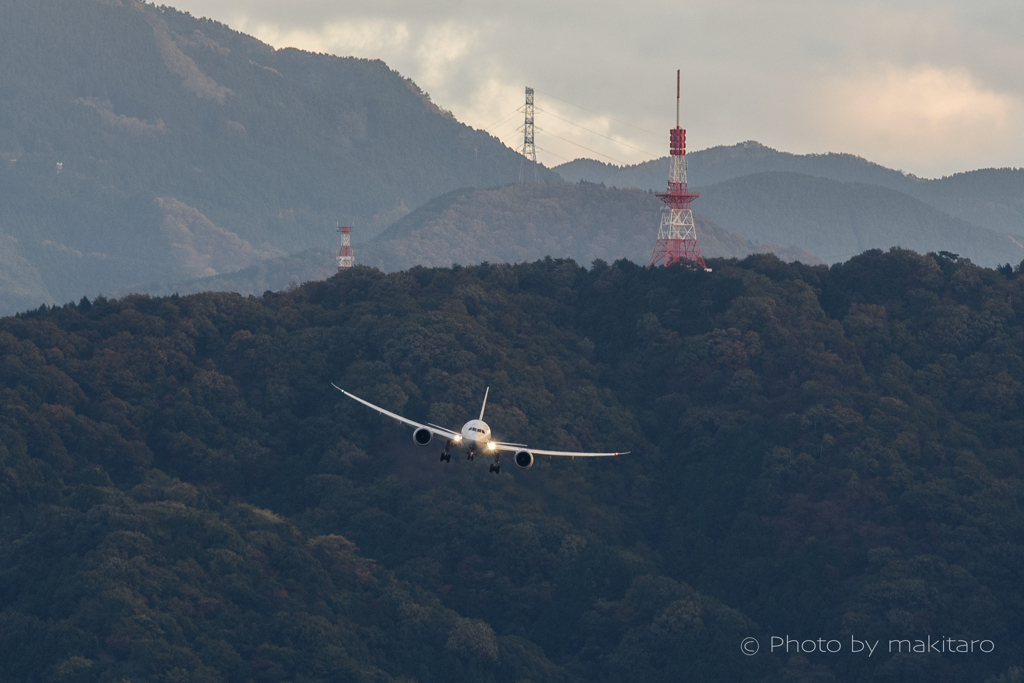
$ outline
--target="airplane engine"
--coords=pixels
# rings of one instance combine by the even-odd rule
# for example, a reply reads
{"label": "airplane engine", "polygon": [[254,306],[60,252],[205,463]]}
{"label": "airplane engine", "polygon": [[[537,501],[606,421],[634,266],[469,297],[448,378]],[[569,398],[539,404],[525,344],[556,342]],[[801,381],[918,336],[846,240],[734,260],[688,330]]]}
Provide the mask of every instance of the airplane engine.
{"label": "airplane engine", "polygon": [[415,443],[420,446],[425,446],[429,444],[432,438],[432,434],[430,430],[420,427],[413,432],[413,438]]}
{"label": "airplane engine", "polygon": [[521,469],[528,469],[534,464],[534,457],[528,450],[521,450],[514,453],[514,462],[517,467]]}

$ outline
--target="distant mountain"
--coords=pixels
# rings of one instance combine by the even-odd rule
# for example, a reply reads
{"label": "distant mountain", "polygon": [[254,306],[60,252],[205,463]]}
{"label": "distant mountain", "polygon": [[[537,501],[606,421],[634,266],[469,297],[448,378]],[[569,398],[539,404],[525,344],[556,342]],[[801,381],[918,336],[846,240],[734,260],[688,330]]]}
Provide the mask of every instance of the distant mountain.
{"label": "distant mountain", "polygon": [[[375,238],[355,245],[356,262],[389,272],[417,266],[438,267],[463,264],[533,261],[547,256],[571,258],[584,265],[599,259],[610,262],[623,258],[646,265],[657,237],[662,203],[648,192],[608,188],[588,183],[512,185],[497,189],[460,189],[438,197],[404,217]],[[155,294],[190,293],[214,290],[258,295],[267,290],[279,290],[308,281],[325,279],[336,272],[335,250],[316,249],[289,256],[275,258],[237,272],[172,284],[151,285],[131,289]],[[773,253],[785,260],[813,264],[822,263],[814,254],[800,248],[752,241],[727,231],[697,213],[695,221],[703,254],[707,257],[744,257],[754,253]]]}
{"label": "distant mountain", "polygon": [[[362,246],[358,259],[360,263],[377,266],[387,271],[405,269],[417,264],[432,266],[478,263],[484,261],[519,262],[550,256],[571,258],[582,264],[598,259],[610,262],[623,257],[637,263],[647,263],[656,240],[661,217],[662,202],[648,192],[601,187],[590,183],[570,184],[526,184],[486,190],[474,189],[457,190],[442,196],[417,209]],[[698,214],[694,215],[702,252],[708,257],[741,257],[760,252],[777,253],[782,259],[818,263],[815,255],[794,247],[754,243],[727,231]]]}
{"label": "distant mountain", "polygon": [[993,230],[1024,236],[1024,168],[1012,169],[984,169],[963,173],[911,185],[905,192],[964,220]]}
{"label": "distant mountain", "polygon": [[[216,22],[133,0],[6,0],[0,4],[0,231],[9,238],[0,245],[0,260],[15,259],[25,275],[16,287],[0,277],[0,313],[10,313],[28,303],[61,302],[146,281],[173,281],[235,270],[274,256],[332,244],[336,222],[355,222],[368,236],[432,197],[463,186],[498,186],[518,179],[524,159],[492,137],[458,122],[411,82],[381,62],[273,48]],[[558,175],[540,167],[540,180],[559,181]]]}
{"label": "distant mountain", "polygon": [[46,288],[42,281],[38,271],[21,255],[18,240],[6,234],[0,228],[0,290],[9,306],[15,310],[22,310],[38,306],[46,298]]}
{"label": "distant mountain", "polygon": [[813,252],[830,263],[845,260],[868,249],[898,246],[924,252],[950,251],[965,256],[981,265],[1016,264],[1024,260],[1024,239],[974,226],[907,195],[890,189],[861,183],[843,182],[794,173],[767,172],[744,176],[699,189],[701,196],[698,202],[702,213],[713,221],[750,239],[794,243]]}
{"label": "distant mountain", "polygon": [[[720,146],[693,152],[688,152],[686,156],[691,184],[708,185],[746,175],[768,171],[788,171],[829,178],[846,182],[861,182],[891,187],[907,181],[922,182],[917,179],[849,154],[800,155],[777,151],[754,141],[749,141],[731,146]],[[661,191],[666,185],[668,173],[668,156],[659,159],[628,166],[618,166],[588,159],[579,159],[554,167],[555,171],[567,181],[588,180],[618,187],[631,187]]]}
{"label": "distant mountain", "polygon": [[297,285],[307,282],[324,280],[337,273],[336,257],[337,249],[308,249],[292,255],[271,258],[256,265],[232,272],[177,282],[152,283],[132,286],[121,291],[111,292],[115,296],[123,296],[133,292],[155,295],[187,294],[211,291],[220,292],[234,292],[246,295],[259,295],[269,291],[275,292],[293,289]]}
{"label": "distant mountain", "polygon": [[[1000,232],[1024,235],[1024,169],[983,169],[934,180],[928,180],[885,167],[854,155],[833,153],[800,155],[778,151],[753,141],[730,146],[719,146],[687,154],[690,181],[692,185],[706,186],[746,175],[771,171],[798,173],[845,182],[872,184],[900,191],[973,224]],[[567,182],[585,180],[617,187],[662,190],[667,182],[668,157],[630,166],[618,166],[581,158],[554,168]]]}

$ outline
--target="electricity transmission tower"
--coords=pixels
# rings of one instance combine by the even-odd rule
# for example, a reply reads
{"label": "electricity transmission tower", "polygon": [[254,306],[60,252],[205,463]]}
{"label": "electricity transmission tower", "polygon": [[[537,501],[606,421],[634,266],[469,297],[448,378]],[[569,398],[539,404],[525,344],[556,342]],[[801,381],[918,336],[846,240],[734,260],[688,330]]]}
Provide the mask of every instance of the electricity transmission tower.
{"label": "electricity transmission tower", "polygon": [[523,156],[535,163],[537,162],[535,143],[534,138],[535,134],[534,119],[534,90],[530,87],[526,87],[525,92],[526,97],[525,108],[524,140],[523,151]]}
{"label": "electricity transmission tower", "polygon": [[525,160],[529,160],[533,162],[534,182],[537,182],[537,162],[536,149],[534,139],[535,135],[534,116],[534,89],[526,86],[525,90],[526,100],[524,109],[525,113],[524,132],[524,141],[522,151],[524,159],[521,163],[519,182],[522,183],[523,179],[523,171]]}

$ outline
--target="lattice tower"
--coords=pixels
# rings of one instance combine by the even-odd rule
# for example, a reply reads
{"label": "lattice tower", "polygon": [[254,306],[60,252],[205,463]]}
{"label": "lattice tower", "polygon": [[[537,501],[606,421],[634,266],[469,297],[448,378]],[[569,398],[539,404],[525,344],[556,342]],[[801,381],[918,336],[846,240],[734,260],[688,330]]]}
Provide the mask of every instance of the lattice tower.
{"label": "lattice tower", "polygon": [[524,110],[525,112],[523,156],[535,163],[537,162],[535,143],[534,139],[535,135],[534,116],[534,89],[526,86],[525,91],[526,98]]}
{"label": "lattice tower", "polygon": [[523,183],[523,174],[526,160],[533,161],[533,181],[537,182],[537,162],[536,149],[534,140],[535,136],[534,115],[534,89],[526,86],[525,91],[526,99],[524,107],[525,116],[524,127],[524,143],[522,149],[522,154],[524,159],[521,163],[519,178],[519,182]]}
{"label": "lattice tower", "polygon": [[354,255],[350,241],[350,236],[352,228],[348,226],[339,226],[338,231],[341,235],[341,245],[337,259],[338,263],[338,271],[340,272],[345,269],[350,268],[354,265]]}
{"label": "lattice tower", "polygon": [[670,130],[670,153],[671,165],[667,192],[656,194],[665,203],[659,233],[648,267],[678,263],[694,266],[709,272],[699,247],[690,203],[700,196],[688,190],[687,177],[687,165],[685,156],[686,131],[680,127],[680,71],[677,71],[677,126]]}

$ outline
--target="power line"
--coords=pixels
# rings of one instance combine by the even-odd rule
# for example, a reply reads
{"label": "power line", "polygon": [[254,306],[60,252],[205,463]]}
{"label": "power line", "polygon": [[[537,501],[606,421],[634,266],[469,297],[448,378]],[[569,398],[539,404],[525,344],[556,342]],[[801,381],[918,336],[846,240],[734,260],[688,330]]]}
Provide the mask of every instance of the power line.
{"label": "power line", "polygon": [[513,125],[515,130],[519,130],[523,127],[521,122],[517,123],[515,119],[511,119],[485,132],[487,132],[495,137],[502,138],[506,136],[508,132],[500,132],[507,129],[510,124]]}
{"label": "power line", "polygon": [[482,130],[487,131],[496,126],[504,123],[522,111],[522,107],[520,107],[511,113],[503,117],[497,121],[483,128]]}
{"label": "power line", "polygon": [[516,118],[510,118],[487,129],[486,132],[492,135],[496,135],[500,137],[499,131],[507,128],[510,124],[515,125],[522,125]]}
{"label": "power line", "polygon": [[654,132],[624,121],[618,120],[596,111],[582,106],[542,91],[536,91],[536,92],[563,102],[572,106],[579,108],[620,124],[628,126],[652,135],[660,135]]}
{"label": "power line", "polygon": [[622,161],[608,155],[586,147],[568,139],[564,138],[544,129],[538,127],[537,130],[540,130],[551,136],[572,144],[585,150],[603,157],[610,159],[623,166],[628,165],[627,162]]}
{"label": "power line", "polygon": [[503,138],[500,142],[504,144],[513,137],[518,135],[517,134],[523,129],[523,125],[519,125],[514,131]]}
{"label": "power line", "polygon": [[563,160],[563,161],[570,162],[571,160],[564,157],[544,148],[536,147],[537,151],[541,151],[556,157]]}
{"label": "power line", "polygon": [[659,156],[652,153],[624,142],[598,132],[564,118],[558,116],[537,106],[537,109],[553,117],[582,129],[586,131],[630,148],[644,153],[652,157],[652,159],[657,158]]}

